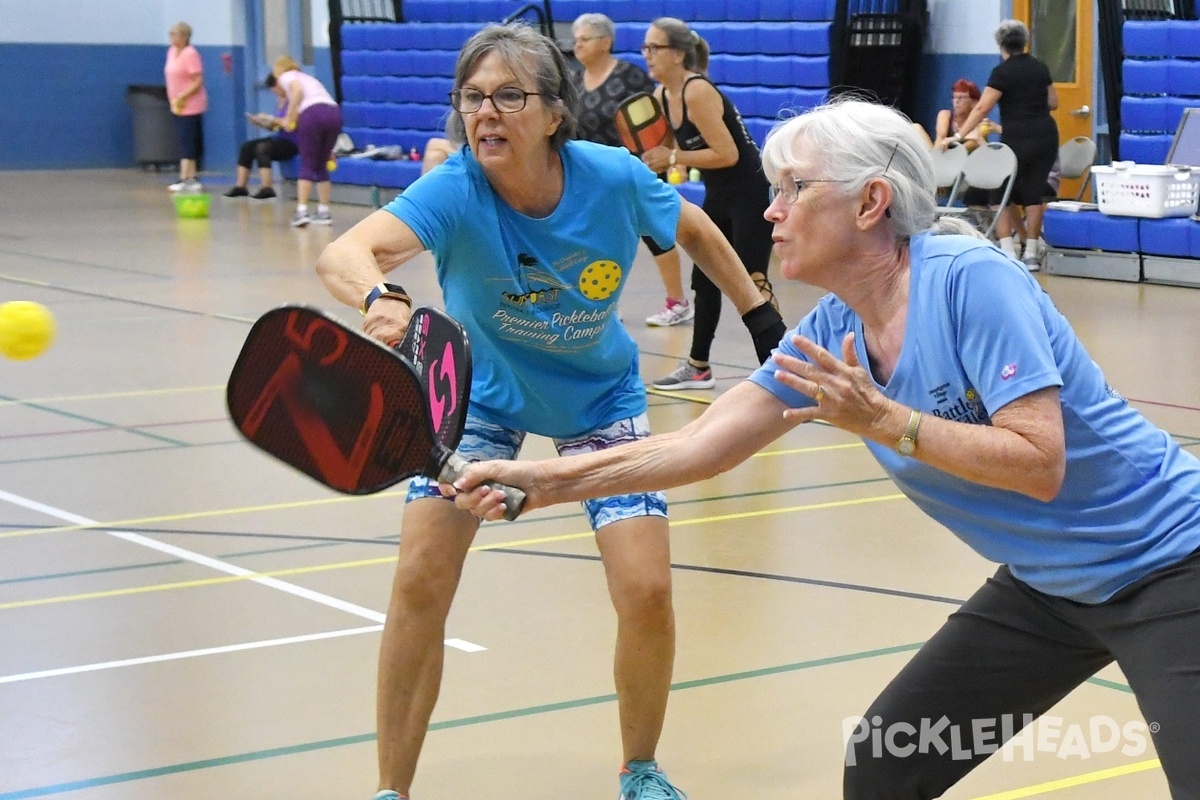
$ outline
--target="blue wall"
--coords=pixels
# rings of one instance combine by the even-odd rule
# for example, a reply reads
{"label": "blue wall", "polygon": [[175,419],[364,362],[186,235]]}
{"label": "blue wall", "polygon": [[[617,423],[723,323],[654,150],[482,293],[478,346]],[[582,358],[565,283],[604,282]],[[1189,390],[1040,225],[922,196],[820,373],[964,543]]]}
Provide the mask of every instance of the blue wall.
{"label": "blue wall", "polygon": [[[0,141],[0,169],[115,168],[135,166],[131,114],[125,98],[128,85],[162,85],[166,46],[154,45],[27,44],[10,42],[0,45]],[[240,46],[200,46],[210,107],[204,118],[205,170],[232,170],[240,144],[250,133],[243,115],[257,100],[245,98],[244,48]],[[317,50],[315,74],[327,87],[333,84],[328,50]],[[224,72],[222,54],[231,54],[232,73]]]}
{"label": "blue wall", "polygon": [[[960,78],[966,78],[976,83],[982,91],[986,84],[992,69],[1001,62],[998,54],[926,53],[922,55],[919,71],[922,86],[933,87],[928,91],[921,91],[917,96],[913,122],[920,122],[932,137],[938,111],[951,108],[951,86]],[[996,109],[989,116],[998,122],[999,114]]]}

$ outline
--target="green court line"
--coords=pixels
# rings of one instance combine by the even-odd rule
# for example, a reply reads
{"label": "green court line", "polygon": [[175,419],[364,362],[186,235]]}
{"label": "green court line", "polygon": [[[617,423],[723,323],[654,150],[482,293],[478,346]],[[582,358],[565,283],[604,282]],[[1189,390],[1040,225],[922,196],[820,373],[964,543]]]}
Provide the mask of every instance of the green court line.
{"label": "green court line", "polygon": [[23,407],[35,409],[69,419],[90,423],[107,429],[120,428],[132,434],[177,446],[189,446],[187,442],[151,433],[135,428],[122,427],[110,422],[39,404],[24,402],[16,398],[0,395],[0,400],[8,401]]}
{"label": "green court line", "polygon": [[[685,506],[703,503],[805,491],[863,485],[890,481],[885,477],[724,495],[671,502],[671,506]],[[167,560],[134,564],[0,580],[0,585],[35,581],[88,576],[183,564],[183,560]],[[348,543],[366,543],[360,539],[350,540],[331,537],[323,541],[287,547],[266,548],[220,554],[215,557],[223,560],[295,552],[339,546]],[[226,536],[243,535],[250,538],[274,538],[269,534],[239,533],[165,529],[128,526],[142,532],[171,535]],[[582,518],[582,511],[541,517],[534,519],[521,518],[513,522],[497,523],[484,523],[484,529],[497,525],[513,526]],[[378,538],[374,542],[395,546],[399,539],[398,533]],[[320,539],[313,536],[296,536],[297,539]],[[100,525],[88,530],[108,530]],[[145,448],[148,450],[175,449],[171,448]],[[274,535],[275,538],[287,538],[282,535]],[[19,526],[26,529],[32,526]]]}
{"label": "green court line", "polygon": [[[14,791],[0,794],[0,800],[23,800],[182,773],[372,742],[376,740],[376,734],[369,733],[244,753]],[[769,676],[914,651],[924,643],[913,643],[903,645],[824,658],[676,683],[671,686],[673,692]],[[617,702],[615,693],[595,696],[431,723],[429,727],[430,732],[484,724]]]}

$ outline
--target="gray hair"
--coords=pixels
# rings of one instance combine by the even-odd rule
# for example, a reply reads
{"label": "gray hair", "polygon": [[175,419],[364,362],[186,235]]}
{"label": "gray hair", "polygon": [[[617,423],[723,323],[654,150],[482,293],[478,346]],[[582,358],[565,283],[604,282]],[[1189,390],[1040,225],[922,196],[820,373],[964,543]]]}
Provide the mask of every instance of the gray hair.
{"label": "gray hair", "polygon": [[575,19],[572,25],[572,33],[576,35],[583,29],[594,31],[598,36],[615,39],[615,27],[613,21],[606,15],[599,13],[584,13]]}
{"label": "gray hair", "polygon": [[189,44],[193,33],[192,27],[188,23],[180,21],[173,26],[172,27],[169,32],[178,32],[184,37],[185,44]]}
{"label": "gray hair", "polygon": [[1000,23],[994,34],[996,42],[1003,51],[1011,55],[1023,53],[1029,42],[1030,36],[1029,28],[1022,22],[1013,18]]}
{"label": "gray hair", "polygon": [[[578,122],[575,113],[578,93],[573,81],[569,80],[567,62],[557,44],[527,25],[519,23],[489,25],[472,36],[463,46],[456,63],[453,87],[456,91],[461,88],[484,57],[493,53],[517,75],[533,79],[543,104],[562,115],[562,120],[551,139],[551,146],[557,149],[575,136]],[[460,144],[466,141],[466,128],[460,112],[452,109],[446,127],[447,137],[454,143]]]}
{"label": "gray hair", "polygon": [[710,53],[708,43],[680,19],[669,17],[661,17],[654,20],[651,25],[665,33],[668,38],[668,45],[673,49],[682,52],[684,56],[682,66],[686,69],[706,74],[708,67]]}
{"label": "gray hair", "polygon": [[780,173],[785,170],[794,171],[801,166],[798,151],[802,143],[807,153],[816,155],[810,169],[816,168],[820,174],[799,177],[818,177],[836,182],[834,186],[847,196],[859,193],[870,180],[881,178],[891,186],[893,196],[889,209],[897,240],[906,240],[916,234],[931,229],[938,233],[972,233],[970,226],[957,220],[937,222],[934,178],[929,148],[916,134],[909,119],[890,107],[844,96],[777,124],[769,134],[762,150],[763,170],[771,183],[776,185]]}

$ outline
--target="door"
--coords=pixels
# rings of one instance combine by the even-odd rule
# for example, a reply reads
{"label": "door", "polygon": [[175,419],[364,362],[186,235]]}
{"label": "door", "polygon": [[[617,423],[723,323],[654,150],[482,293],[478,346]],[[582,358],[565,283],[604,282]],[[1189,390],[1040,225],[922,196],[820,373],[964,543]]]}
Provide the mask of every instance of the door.
{"label": "door", "polygon": [[[1058,109],[1051,113],[1058,125],[1060,144],[1078,135],[1094,138],[1093,51],[1094,30],[1093,15],[1094,0],[1013,0],[1013,17],[1026,23],[1031,31],[1031,53],[1050,68],[1058,98]],[[1076,197],[1081,181],[1063,179],[1059,192],[1060,197]]]}

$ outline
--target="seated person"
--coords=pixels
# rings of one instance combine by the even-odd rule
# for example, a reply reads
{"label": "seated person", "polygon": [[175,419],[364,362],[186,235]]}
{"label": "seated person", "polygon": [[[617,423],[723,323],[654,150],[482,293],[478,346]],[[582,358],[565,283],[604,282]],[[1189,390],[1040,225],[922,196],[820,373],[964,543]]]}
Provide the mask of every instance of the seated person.
{"label": "seated person", "polygon": [[[952,108],[939,111],[935,124],[935,136],[931,139],[920,125],[914,123],[914,127],[932,147],[945,150],[951,137],[959,133],[962,125],[975,107],[981,96],[981,91],[975,83],[965,78],[961,78],[952,85]],[[1002,132],[1000,125],[985,118],[970,131],[962,133],[963,143],[970,152],[984,142],[988,134]]]}
{"label": "seated person", "polygon": [[[249,140],[243,144],[239,152],[236,183],[224,196],[232,198],[249,196],[253,199],[264,200],[277,197],[272,185],[272,162],[290,160],[299,154],[294,132],[286,130],[283,118],[286,112],[286,98],[281,87],[277,84],[274,75],[268,75],[264,83],[277,95],[279,104],[274,115],[262,113],[246,115],[248,120],[256,126],[275,133],[271,136]],[[251,167],[255,160],[258,164],[261,188],[251,196],[247,187]]]}

